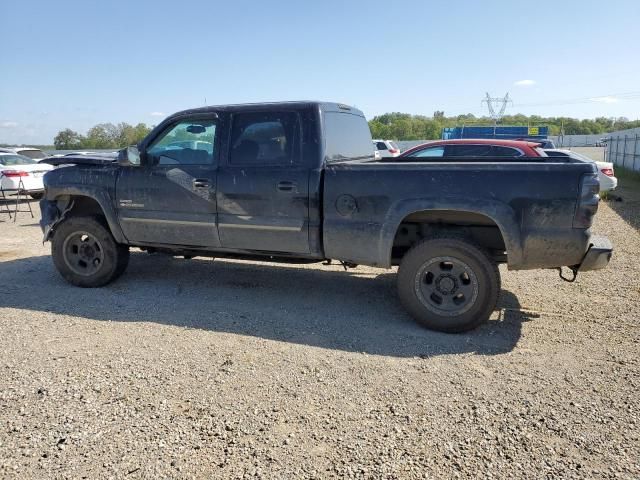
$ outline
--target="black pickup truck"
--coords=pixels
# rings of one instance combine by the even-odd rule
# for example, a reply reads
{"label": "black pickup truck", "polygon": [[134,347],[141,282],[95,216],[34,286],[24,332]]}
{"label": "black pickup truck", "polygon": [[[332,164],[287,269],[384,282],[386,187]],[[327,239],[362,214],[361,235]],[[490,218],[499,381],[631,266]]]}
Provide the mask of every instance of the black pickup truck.
{"label": "black pickup truck", "polygon": [[510,269],[569,267],[574,273],[606,267],[613,251],[607,238],[592,236],[589,229],[598,206],[598,180],[593,165],[566,158],[468,158],[429,163],[414,159],[376,161],[368,125],[361,111],[338,103],[285,102],[197,108],[176,113],[157,126],[139,145],[122,150],[115,160],[85,155],[44,160],[59,167],[46,174],[41,223],[46,240],[51,240],[53,263],[66,280],[80,287],[99,287],[117,278],[127,267],[130,247],[188,257],[204,256],[307,263],[335,260],[350,268],[360,264],[384,268],[398,265],[399,299],[416,320],[430,328],[453,333],[472,329],[487,319],[495,307],[500,288],[499,263],[506,263]]}

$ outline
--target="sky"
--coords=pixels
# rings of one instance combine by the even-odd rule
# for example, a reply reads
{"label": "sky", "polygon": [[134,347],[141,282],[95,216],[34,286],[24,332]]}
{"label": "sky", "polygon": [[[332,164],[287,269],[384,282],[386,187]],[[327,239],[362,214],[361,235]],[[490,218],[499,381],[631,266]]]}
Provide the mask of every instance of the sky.
{"label": "sky", "polygon": [[455,2],[419,0],[396,1],[212,0],[107,0],[0,0],[0,143],[51,144],[57,131],[68,127],[84,134],[94,124],[109,122],[145,123],[153,126],[175,111],[204,105],[289,100],[324,100],[356,105],[369,118],[387,112],[401,112],[431,116],[438,109],[447,115],[488,113],[481,101],[487,92],[496,97],[509,93],[513,101],[506,113],[593,118],[598,116],[640,118],[640,4],[639,0],[579,1],[495,1],[459,0]]}

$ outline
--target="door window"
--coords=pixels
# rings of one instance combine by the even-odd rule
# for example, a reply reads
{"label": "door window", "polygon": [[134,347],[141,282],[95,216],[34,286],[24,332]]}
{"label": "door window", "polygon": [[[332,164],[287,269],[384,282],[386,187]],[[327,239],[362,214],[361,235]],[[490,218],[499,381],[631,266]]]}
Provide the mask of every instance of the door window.
{"label": "door window", "polygon": [[424,158],[438,158],[443,157],[444,151],[444,146],[434,146],[410,153],[407,157]]}
{"label": "door window", "polygon": [[158,165],[210,165],[214,163],[214,150],[216,130],[216,123],[212,120],[184,120],[172,126],[155,140],[147,150],[147,155],[151,164]]}
{"label": "door window", "polygon": [[299,128],[298,115],[293,112],[257,112],[255,113],[242,113],[234,115],[233,122],[229,164],[234,165],[288,165],[298,162],[300,157],[298,148]]}
{"label": "door window", "polygon": [[524,155],[520,150],[514,148],[502,146],[492,146],[492,156],[499,157],[519,157]]}
{"label": "door window", "polygon": [[472,157],[491,156],[491,145],[479,145],[461,144],[456,145],[447,145],[446,150],[446,157]]}
{"label": "door window", "polygon": [[385,143],[383,142],[377,142],[376,145],[377,150],[387,150],[387,147]]}

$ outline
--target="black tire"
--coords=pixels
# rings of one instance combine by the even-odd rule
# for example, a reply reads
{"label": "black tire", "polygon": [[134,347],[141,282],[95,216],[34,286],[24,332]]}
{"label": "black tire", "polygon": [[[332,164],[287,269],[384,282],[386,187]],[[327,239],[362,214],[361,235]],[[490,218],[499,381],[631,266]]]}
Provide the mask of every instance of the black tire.
{"label": "black tire", "polygon": [[42,199],[44,194],[42,193],[31,193],[30,195],[32,199],[38,200]]}
{"label": "black tire", "polygon": [[443,237],[424,240],[413,247],[403,258],[398,271],[398,290],[402,304],[417,322],[430,329],[450,333],[459,333],[473,329],[486,322],[495,308],[500,290],[500,275],[496,264],[481,247],[466,238],[454,237]]}
{"label": "black tire", "polygon": [[52,242],[52,256],[54,264],[64,279],[75,286],[90,288],[103,286],[115,280],[126,270],[129,260],[129,248],[125,245],[118,244],[113,237],[104,219],[100,217],[80,216],[68,218],[55,227]]}

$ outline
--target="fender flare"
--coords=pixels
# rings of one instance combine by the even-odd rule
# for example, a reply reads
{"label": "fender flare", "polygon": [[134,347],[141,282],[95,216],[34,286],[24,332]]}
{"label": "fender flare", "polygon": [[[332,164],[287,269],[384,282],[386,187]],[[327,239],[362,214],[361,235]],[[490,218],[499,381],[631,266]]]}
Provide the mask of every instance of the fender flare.
{"label": "fender flare", "polygon": [[514,210],[508,205],[500,201],[476,198],[462,197],[441,197],[439,198],[418,198],[402,200],[391,206],[387,213],[380,233],[378,257],[381,261],[382,266],[390,267],[392,248],[396,233],[402,222],[409,215],[422,211],[455,211],[472,213],[485,216],[491,220],[498,226],[503,238],[508,256],[508,263],[510,267],[518,266],[522,261],[522,240],[517,217]]}
{"label": "fender flare", "polygon": [[61,197],[65,196],[74,197],[86,197],[92,199],[98,204],[102,211],[112,234],[117,243],[128,244],[128,241],[124,235],[118,221],[118,217],[109,194],[106,189],[100,189],[92,188],[80,185],[75,185],[71,186],[66,186],[62,189],[58,190],[54,187],[50,187],[46,197],[55,201]]}

